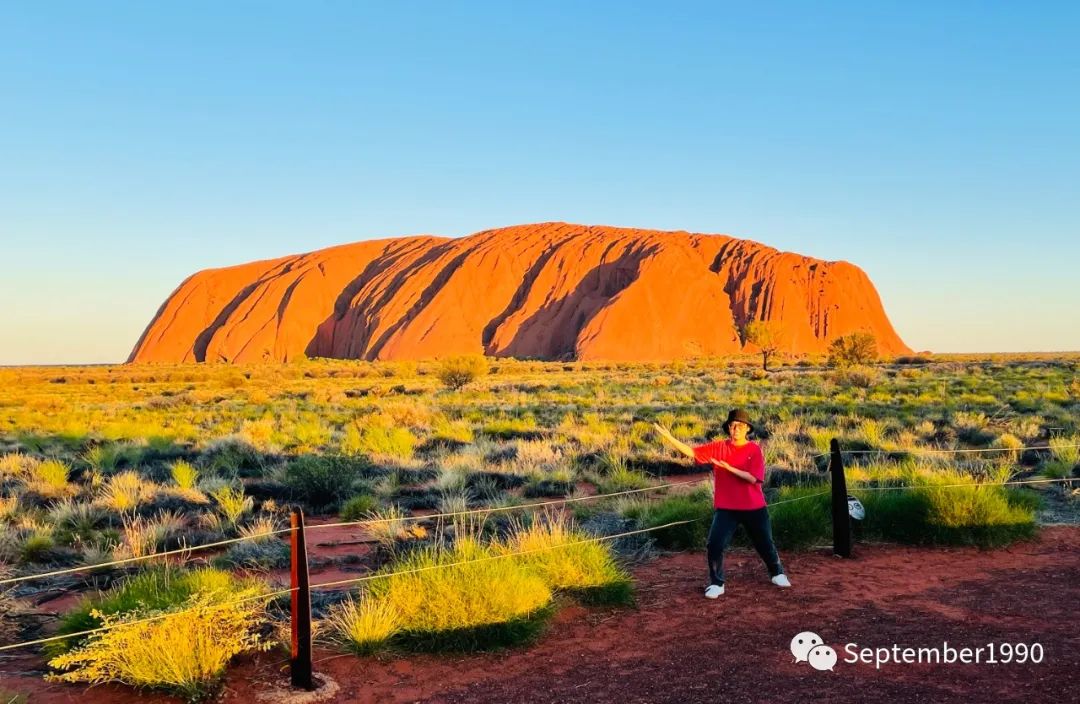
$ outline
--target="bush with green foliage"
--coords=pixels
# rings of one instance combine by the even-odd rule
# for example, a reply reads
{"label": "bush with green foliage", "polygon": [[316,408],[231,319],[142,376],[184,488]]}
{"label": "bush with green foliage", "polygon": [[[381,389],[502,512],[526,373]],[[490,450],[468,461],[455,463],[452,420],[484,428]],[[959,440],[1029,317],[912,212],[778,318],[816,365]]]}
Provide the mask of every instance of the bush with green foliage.
{"label": "bush with green foliage", "polygon": [[332,509],[351,495],[353,482],[360,477],[369,464],[362,458],[327,455],[302,455],[291,460],[285,467],[285,483],[297,497],[316,510]]}
{"label": "bush with green foliage", "polygon": [[873,334],[868,332],[854,332],[833,340],[829,348],[828,362],[830,366],[841,367],[872,363],[878,359],[877,341]]}
{"label": "bush with green foliage", "polygon": [[746,324],[743,329],[744,341],[757,347],[762,357],[762,369],[768,372],[768,365],[771,358],[784,347],[785,335],[782,325],[778,321],[755,320]]}
{"label": "bush with green foliage", "polygon": [[368,494],[359,494],[348,499],[342,506],[340,512],[340,518],[345,521],[355,521],[362,520],[379,507],[379,501],[375,496]]}
{"label": "bush with green foliage", "polygon": [[445,359],[439,362],[436,371],[437,378],[447,387],[453,390],[458,390],[488,373],[489,369],[489,363],[485,357],[478,355],[464,355]]}
{"label": "bush with green foliage", "polygon": [[385,421],[377,420],[352,425],[347,428],[342,447],[343,452],[352,455],[368,455],[379,457],[408,460],[412,457],[418,440],[408,428],[391,425]]}
{"label": "bush with green foliage", "polygon": [[218,567],[225,568],[237,568],[255,570],[271,570],[289,567],[291,563],[291,551],[289,545],[281,540],[272,539],[254,542],[248,541],[232,544],[227,551],[214,559],[213,564]]}
{"label": "bush with green foliage", "polygon": [[529,640],[539,634],[551,610],[551,589],[540,576],[507,559],[478,560],[492,556],[489,548],[474,541],[459,539],[451,549],[424,548],[408,552],[387,569],[385,578],[370,582],[369,595],[397,615],[398,630],[394,638],[410,649],[427,650],[470,650],[503,647]]}

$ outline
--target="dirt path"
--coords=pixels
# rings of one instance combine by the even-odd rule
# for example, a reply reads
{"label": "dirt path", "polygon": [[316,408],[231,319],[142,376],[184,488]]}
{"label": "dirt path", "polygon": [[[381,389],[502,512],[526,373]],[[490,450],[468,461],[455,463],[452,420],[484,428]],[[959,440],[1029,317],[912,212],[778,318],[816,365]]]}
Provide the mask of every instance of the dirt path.
{"label": "dirt path", "polygon": [[[784,591],[769,584],[757,557],[746,551],[732,551],[726,595],[713,602],[701,597],[703,556],[681,553],[656,559],[636,570],[639,603],[636,609],[599,610],[568,606],[538,644],[522,650],[470,656],[414,656],[381,661],[318,651],[316,670],[332,677],[342,688],[334,702],[648,702],[652,703],[792,701],[800,700],[865,701],[890,696],[905,702],[1022,702],[1062,700],[1062,693],[1079,691],[1080,528],[1073,526],[1047,526],[1038,539],[993,552],[969,548],[915,548],[890,545],[858,545],[854,560],[841,560],[822,550],[782,556],[795,587]],[[888,664],[882,665],[845,663],[844,644],[853,642],[862,647],[939,647],[945,640],[953,648],[985,647],[987,643],[1041,643],[1046,656],[1041,664]],[[221,701],[245,704],[279,677],[280,652],[232,668]],[[816,631],[841,659],[831,673],[795,663],[788,646],[796,632]],[[172,701],[112,687],[94,688],[84,702]],[[31,702],[71,702],[75,688],[41,685],[39,679]]]}

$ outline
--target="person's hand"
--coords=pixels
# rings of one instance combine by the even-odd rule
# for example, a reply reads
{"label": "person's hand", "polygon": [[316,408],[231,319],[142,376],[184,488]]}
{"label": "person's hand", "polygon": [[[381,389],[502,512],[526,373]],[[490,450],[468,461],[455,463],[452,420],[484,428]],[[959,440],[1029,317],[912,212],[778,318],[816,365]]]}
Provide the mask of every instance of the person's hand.
{"label": "person's hand", "polygon": [[754,483],[763,483],[763,481],[746,472],[735,467],[726,461],[713,458],[709,460],[715,465],[726,470],[747,481]]}

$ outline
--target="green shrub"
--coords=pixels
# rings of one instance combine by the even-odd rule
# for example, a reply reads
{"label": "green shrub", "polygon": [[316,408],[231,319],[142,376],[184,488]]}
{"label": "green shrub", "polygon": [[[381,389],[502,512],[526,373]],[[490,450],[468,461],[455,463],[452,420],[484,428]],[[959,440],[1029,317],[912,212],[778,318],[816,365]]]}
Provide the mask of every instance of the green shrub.
{"label": "green shrub", "polygon": [[356,521],[361,520],[369,514],[377,509],[379,502],[376,497],[368,494],[360,494],[349,499],[345,502],[340,511],[340,518],[345,521]]}
{"label": "green shrub", "polygon": [[70,468],[64,463],[54,459],[48,459],[32,467],[29,488],[44,496],[52,498],[66,495],[72,493],[73,488],[69,481]]}
{"label": "green shrub", "polygon": [[910,544],[929,542],[926,538],[927,532],[926,527],[929,521],[930,507],[925,497],[910,491],[899,490],[862,492],[857,490],[851,490],[864,506],[866,513],[864,524],[864,535],[884,540]]}
{"label": "green shrub", "polygon": [[212,493],[219,512],[229,526],[236,526],[242,516],[254,508],[254,501],[252,497],[245,496],[242,488],[237,489],[232,486],[224,486]]}
{"label": "green shrub", "polygon": [[24,538],[19,547],[18,561],[23,564],[41,562],[47,560],[51,555],[56,543],[52,533],[46,529],[36,529]]}
{"label": "green shrub", "polygon": [[878,352],[876,338],[870,332],[855,332],[833,340],[830,345],[828,362],[830,366],[843,367],[861,364],[868,364],[877,360]]}
{"label": "green shrub", "polygon": [[1050,439],[1049,444],[1055,460],[1071,467],[1080,464],[1080,436],[1074,436],[1070,437],[1057,437]]}
{"label": "green shrub", "polygon": [[1042,466],[1041,476],[1050,479],[1066,479],[1072,474],[1073,466],[1057,460],[1051,460],[1044,463]]}
{"label": "green shrub", "polygon": [[1012,506],[1033,514],[1042,508],[1043,500],[1041,496],[1033,491],[1022,487],[1015,486],[1011,486],[1004,489],[1006,501]]}
{"label": "green shrub", "polygon": [[972,486],[968,487],[941,488],[927,487],[916,490],[926,495],[930,504],[929,536],[932,542],[947,544],[977,545],[981,547],[995,547],[1008,544],[1014,541],[1033,537],[1036,529],[1033,511],[1026,506],[1010,502],[1003,487],[997,486]]}
{"label": "green shrub", "polygon": [[437,365],[436,376],[446,387],[455,390],[459,390],[481,376],[486,375],[490,369],[486,357],[475,355],[467,355],[448,358],[442,361]]}
{"label": "green shrub", "polygon": [[474,440],[474,432],[468,421],[464,419],[453,421],[442,414],[434,417],[431,427],[431,441],[439,442],[443,441],[455,444],[471,444]]}
{"label": "green shrub", "polygon": [[128,470],[112,476],[99,492],[98,502],[107,508],[118,513],[133,512],[138,506],[152,499],[156,492],[156,487],[153,483],[143,480],[136,472]]}
{"label": "green shrub", "polygon": [[604,477],[597,482],[597,488],[599,493],[607,494],[647,488],[652,481],[645,474],[631,469],[620,469]]}
{"label": "green shrub", "polygon": [[491,437],[507,440],[517,438],[533,439],[542,436],[542,432],[538,428],[535,418],[531,414],[521,418],[501,418],[490,421],[483,426],[482,432]]}
{"label": "green shrub", "polygon": [[368,465],[364,460],[339,456],[302,455],[292,460],[285,467],[285,482],[295,495],[316,510],[322,510],[335,506],[349,496],[352,492],[351,485],[361,474]]}
{"label": "green shrub", "polygon": [[259,475],[265,468],[267,459],[263,453],[246,439],[235,436],[227,436],[214,441],[204,450],[200,461],[209,471],[234,476]]}

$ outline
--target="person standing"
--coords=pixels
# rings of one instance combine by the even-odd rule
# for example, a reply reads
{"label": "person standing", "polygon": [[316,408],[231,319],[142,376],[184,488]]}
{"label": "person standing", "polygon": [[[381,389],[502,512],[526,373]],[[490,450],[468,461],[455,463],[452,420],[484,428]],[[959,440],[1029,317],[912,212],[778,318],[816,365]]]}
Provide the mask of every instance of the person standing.
{"label": "person standing", "polygon": [[754,429],[747,412],[741,408],[730,411],[723,427],[729,439],[692,447],[674,437],[669,430],[656,423],[654,428],[666,443],[699,464],[707,464],[712,467],[714,478],[714,511],[707,541],[707,554],[709,583],[705,591],[706,598],[715,599],[725,593],[723,564],[724,554],[738,526],[742,525],[749,535],[752,543],[767,567],[772,583],[780,587],[790,587],[791,583],[784,571],[772,538],[771,524],[763,491],[765,464],[760,446],[748,438]]}

